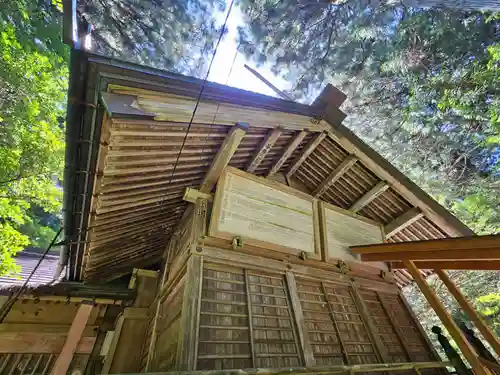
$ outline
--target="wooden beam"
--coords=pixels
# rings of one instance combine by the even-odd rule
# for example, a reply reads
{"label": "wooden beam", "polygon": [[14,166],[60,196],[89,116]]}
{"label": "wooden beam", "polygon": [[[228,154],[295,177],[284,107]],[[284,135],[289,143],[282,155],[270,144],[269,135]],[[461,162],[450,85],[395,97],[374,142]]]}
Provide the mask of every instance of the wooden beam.
{"label": "wooden beam", "polygon": [[[420,269],[430,269],[437,270],[435,269],[454,270],[500,270],[500,260],[451,260],[447,261],[433,260],[427,261],[414,261],[415,265]],[[399,261],[391,262],[391,267],[394,269],[400,269],[405,268],[404,264]]]}
{"label": "wooden beam", "polygon": [[[395,190],[409,200],[412,205],[420,207],[426,216],[434,222],[448,234],[453,237],[458,236],[469,236],[474,234],[473,231],[464,224],[425,192],[406,176],[356,135],[352,131],[342,124],[338,115],[335,111],[328,111],[324,114],[323,118],[330,126],[328,133],[330,137],[341,145],[350,153],[356,154],[366,167],[369,169],[381,179],[386,181]],[[331,107],[335,107],[335,102],[328,99],[331,96],[326,88],[320,95],[317,100],[324,98],[325,102],[331,103]]]}
{"label": "wooden beam", "polygon": [[380,181],[366,193],[353,204],[349,209],[351,211],[355,213],[361,210],[390,187],[385,181]]}
{"label": "wooden beam", "polygon": [[450,278],[446,272],[438,269],[435,272],[449,291],[457,301],[463,310],[467,315],[470,321],[472,321],[476,327],[481,333],[495,351],[498,357],[500,355],[500,342],[490,329],[486,324],[483,319],[465,297],[459,290],[455,284]]}
{"label": "wooden beam", "polygon": [[360,259],[367,262],[374,261],[379,261],[426,260],[468,260],[466,259],[475,260],[484,259],[482,260],[500,260],[500,247],[492,249],[485,249],[455,250],[429,251],[425,252],[421,251],[404,251],[398,252],[361,254]]}
{"label": "wooden beam", "polygon": [[327,135],[324,133],[317,133],[308,143],[304,148],[302,154],[298,156],[296,160],[292,163],[289,169],[286,174],[286,178],[290,178],[293,174],[300,166],[305,160],[314,150],[324,139]]}
{"label": "wooden beam", "polygon": [[445,307],[439,298],[429,286],[422,275],[412,261],[405,261],[404,263],[407,269],[412,276],[427,300],[442,322],[452,337],[471,366],[476,375],[489,375],[489,373],[481,364],[473,348],[469,343],[461,331],[447,311]]}
{"label": "wooden beam", "polygon": [[183,199],[185,201],[192,203],[196,203],[197,199],[199,198],[208,200],[210,203],[213,199],[213,197],[211,194],[203,193],[198,190],[193,188],[187,187],[184,194]]}
{"label": "wooden beam", "polygon": [[316,188],[312,194],[315,197],[319,197],[331,187],[341,176],[359,160],[355,155],[350,155],[345,159],[344,159],[338,167],[334,169],[324,181]]}
{"label": "wooden beam", "polygon": [[218,180],[219,177],[224,169],[228,164],[246,133],[248,129],[248,124],[246,123],[238,122],[233,126],[224,140],[219,150],[214,158],[210,167],[199,190],[203,193],[210,193]]}
{"label": "wooden beam", "polygon": [[268,133],[264,140],[261,143],[258,149],[254,154],[251,159],[246,168],[247,172],[253,173],[256,169],[261,163],[264,159],[267,154],[271,149],[282,133],[280,129],[271,129]]}
{"label": "wooden beam", "polygon": [[378,244],[358,246],[352,246],[351,250],[358,254],[393,252],[410,251],[426,251],[424,252],[447,250],[467,250],[492,249],[500,247],[500,234],[495,235],[479,236],[451,238],[446,238],[431,240],[407,242]]}
{"label": "wooden beam", "polygon": [[92,302],[82,302],[78,309],[61,352],[56,361],[51,373],[53,375],[66,375],[72,360],[82,336],[91,313],[94,306]]}
{"label": "wooden beam", "polygon": [[[68,331],[64,332],[53,332],[33,331],[30,327],[30,331],[25,331],[23,327],[18,331],[13,331],[8,328],[3,327],[0,333],[0,355],[3,353],[32,353],[55,354],[60,353],[65,343],[67,337]],[[95,333],[85,332],[89,329],[86,327],[83,336],[76,346],[75,353],[84,354],[90,354],[96,340]],[[65,324],[63,328],[69,328]],[[4,325],[3,323],[0,327]]]}
{"label": "wooden beam", "polygon": [[304,139],[308,133],[307,131],[298,132],[290,143],[285,149],[281,156],[268,173],[268,177],[278,172],[282,166],[288,159]]}
{"label": "wooden beam", "polygon": [[399,232],[405,228],[409,226],[423,217],[425,217],[423,213],[418,207],[414,207],[409,210],[398,217],[386,225],[385,226],[384,231],[387,239],[388,238]]}
{"label": "wooden beam", "polygon": [[297,287],[295,277],[292,272],[286,272],[286,279],[288,291],[289,292],[292,309],[297,325],[297,329],[300,343],[304,357],[305,366],[310,367],[316,364],[312,347],[309,338],[307,328],[305,321],[299,296],[297,291]]}

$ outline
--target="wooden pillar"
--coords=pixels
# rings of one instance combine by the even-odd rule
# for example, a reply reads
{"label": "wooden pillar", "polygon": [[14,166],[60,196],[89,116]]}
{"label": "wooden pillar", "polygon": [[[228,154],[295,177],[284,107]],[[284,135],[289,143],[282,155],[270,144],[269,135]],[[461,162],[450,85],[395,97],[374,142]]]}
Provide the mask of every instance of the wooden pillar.
{"label": "wooden pillar", "polygon": [[203,275],[203,257],[196,254],[192,254],[188,261],[186,275],[186,284],[184,288],[183,302],[182,306],[181,327],[179,334],[177,357],[176,366],[178,370],[192,371],[196,370],[196,366],[198,342],[198,332],[201,303],[201,298]]}
{"label": "wooden pillar", "polygon": [[435,272],[437,274],[449,291],[457,301],[468,317],[474,324],[495,351],[498,356],[500,356],[500,342],[486,324],[482,318],[459,290],[444,270],[436,269]]}
{"label": "wooden pillar", "polygon": [[424,278],[412,261],[402,261],[412,276],[427,300],[453,338],[467,360],[471,365],[473,370],[476,375],[490,375],[489,371],[482,366],[473,348],[468,342],[450,315],[449,315],[444,306],[433,290],[429,286]]}
{"label": "wooden pillar", "polygon": [[84,301],[79,307],[71,326],[61,352],[51,372],[52,375],[66,375],[72,361],[79,342],[82,337],[85,328],[91,313],[94,306],[92,302]]}
{"label": "wooden pillar", "polygon": [[148,324],[149,314],[149,308],[155,297],[158,275],[156,271],[137,269],[133,273],[129,287],[137,290],[137,295],[132,307],[126,308],[123,313],[118,319],[115,327],[115,335],[112,342],[110,351],[106,357],[102,372],[103,374],[110,373],[116,373],[139,372],[141,364],[141,360],[142,350]]}

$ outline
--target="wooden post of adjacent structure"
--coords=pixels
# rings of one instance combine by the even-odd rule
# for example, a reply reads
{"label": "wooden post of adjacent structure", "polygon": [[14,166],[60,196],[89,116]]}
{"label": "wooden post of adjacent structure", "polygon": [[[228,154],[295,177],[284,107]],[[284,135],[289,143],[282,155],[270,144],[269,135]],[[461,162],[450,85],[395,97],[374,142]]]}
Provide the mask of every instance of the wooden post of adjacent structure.
{"label": "wooden post of adjacent structure", "polygon": [[150,316],[149,308],[154,300],[157,288],[158,276],[158,272],[149,270],[135,269],[133,273],[129,287],[136,290],[137,295],[132,307],[125,308],[124,312],[117,320],[115,327],[115,335],[111,344],[111,348],[104,362],[102,374],[113,373],[138,372],[141,365],[141,359],[143,345]]}
{"label": "wooden post of adjacent structure", "polygon": [[481,333],[495,351],[498,356],[500,356],[500,342],[486,324],[482,318],[473,307],[467,300],[463,294],[459,291],[457,287],[444,270],[436,269],[435,272],[449,291],[457,301],[470,320],[476,327]]}
{"label": "wooden post of adjacent structure", "polygon": [[464,336],[461,331],[447,311],[442,303],[435,293],[429,286],[424,278],[412,261],[403,261],[404,265],[412,276],[427,300],[455,341],[465,357],[472,367],[473,370],[476,375],[490,375],[489,371],[483,367],[474,350]]}
{"label": "wooden post of adjacent structure", "polygon": [[51,372],[51,375],[66,375],[71,363],[78,344],[81,339],[94,305],[91,301],[84,301],[79,307],[71,326],[61,352],[57,359],[55,364]]}

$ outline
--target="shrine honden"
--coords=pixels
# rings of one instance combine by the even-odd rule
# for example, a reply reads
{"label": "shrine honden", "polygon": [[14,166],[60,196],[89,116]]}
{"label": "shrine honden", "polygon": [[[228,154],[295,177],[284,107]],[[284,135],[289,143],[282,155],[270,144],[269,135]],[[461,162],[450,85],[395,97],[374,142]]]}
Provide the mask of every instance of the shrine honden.
{"label": "shrine honden", "polygon": [[73,51],[68,109],[64,215],[64,243],[57,275],[65,281],[26,290],[14,299],[16,287],[3,289],[0,303],[6,314],[0,327],[0,374],[92,374],[153,372],[170,373],[319,373],[394,372],[410,374],[444,374],[450,363],[441,361],[399,290],[412,281],[417,283],[477,375],[486,375],[499,370],[495,363],[485,359],[451,318],[424,279],[435,271],[498,355],[500,343],[447,276],[446,269],[500,269],[500,237],[476,235],[341,124],[345,116],[339,108],[346,96],[330,85],[311,106],[291,102],[208,82],[194,111],[203,81]]}

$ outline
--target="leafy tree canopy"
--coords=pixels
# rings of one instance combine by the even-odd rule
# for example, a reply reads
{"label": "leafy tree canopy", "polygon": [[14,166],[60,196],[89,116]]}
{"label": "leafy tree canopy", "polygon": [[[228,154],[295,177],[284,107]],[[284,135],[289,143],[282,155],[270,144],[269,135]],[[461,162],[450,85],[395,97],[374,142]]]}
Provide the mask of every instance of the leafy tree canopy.
{"label": "leafy tree canopy", "polygon": [[240,41],[245,52],[259,62],[272,62],[275,72],[297,83],[291,93],[304,100],[311,100],[325,83],[332,82],[348,94],[349,100],[344,109],[349,116],[345,123],[427,191],[479,233],[494,233],[500,230],[500,199],[497,193],[499,187],[500,125],[498,108],[500,103],[499,36],[500,19],[496,14],[445,9],[412,8],[369,0],[355,0],[337,3],[281,1],[257,0],[242,0],[248,24],[240,28]]}
{"label": "leafy tree canopy", "polygon": [[64,163],[64,117],[66,101],[68,50],[60,41],[61,14],[57,4],[17,0],[2,3],[0,10],[0,231],[0,274],[8,273],[16,270],[12,255],[28,246],[45,247],[55,234],[54,229],[58,224],[56,220],[46,220],[52,215],[60,216],[62,192],[60,185]]}

